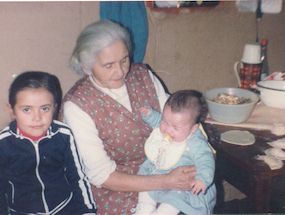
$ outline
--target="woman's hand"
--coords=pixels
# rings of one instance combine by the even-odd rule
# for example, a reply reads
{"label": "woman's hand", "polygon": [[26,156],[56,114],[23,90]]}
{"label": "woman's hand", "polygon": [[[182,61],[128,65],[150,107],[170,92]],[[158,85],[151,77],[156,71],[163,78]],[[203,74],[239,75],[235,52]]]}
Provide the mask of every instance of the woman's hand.
{"label": "woman's hand", "polygon": [[164,190],[173,190],[171,189],[179,190],[188,191],[192,189],[193,185],[191,184],[191,180],[193,180],[196,174],[196,170],[195,166],[183,166],[175,169],[166,175],[166,179],[164,185]]}
{"label": "woman's hand", "polygon": [[175,169],[168,174],[156,175],[135,175],[123,173],[118,171],[114,171],[114,172],[110,174],[109,178],[102,184],[102,187],[115,191],[124,191],[126,192],[131,191],[135,191],[140,192],[140,191],[163,190],[182,190],[187,191],[191,190],[193,184],[190,183],[194,178],[196,174],[196,170],[195,166],[183,166]]}

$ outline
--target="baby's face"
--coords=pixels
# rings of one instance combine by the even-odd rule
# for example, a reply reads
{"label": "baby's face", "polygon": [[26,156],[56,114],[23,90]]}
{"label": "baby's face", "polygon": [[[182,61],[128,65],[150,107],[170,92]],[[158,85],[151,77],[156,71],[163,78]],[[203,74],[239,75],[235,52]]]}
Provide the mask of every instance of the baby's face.
{"label": "baby's face", "polygon": [[160,129],[161,133],[166,133],[172,138],[174,142],[180,142],[186,139],[193,131],[193,123],[190,114],[187,112],[176,113],[171,110],[170,106],[166,105],[163,112],[161,121],[160,125]]}

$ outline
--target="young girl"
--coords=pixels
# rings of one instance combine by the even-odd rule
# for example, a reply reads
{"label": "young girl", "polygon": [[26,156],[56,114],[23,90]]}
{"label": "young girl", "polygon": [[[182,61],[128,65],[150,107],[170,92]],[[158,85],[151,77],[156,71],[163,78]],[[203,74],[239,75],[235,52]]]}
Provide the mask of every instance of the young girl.
{"label": "young girl", "polygon": [[96,214],[96,209],[89,183],[82,170],[81,158],[79,157],[71,130],[65,125],[53,119],[57,116],[61,101],[62,94],[59,82],[56,76],[42,72],[26,72],[19,75],[13,82],[10,87],[8,109],[11,116],[14,120],[0,134],[0,214],[88,214]]}

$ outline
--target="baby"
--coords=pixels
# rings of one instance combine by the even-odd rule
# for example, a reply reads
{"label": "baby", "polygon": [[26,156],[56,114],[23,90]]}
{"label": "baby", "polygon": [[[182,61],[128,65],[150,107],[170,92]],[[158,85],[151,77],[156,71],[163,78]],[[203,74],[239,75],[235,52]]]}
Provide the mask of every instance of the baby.
{"label": "baby", "polygon": [[[153,127],[154,129],[150,136],[145,143],[145,151],[147,159],[140,168],[138,174],[143,175],[162,174],[166,174],[179,166],[195,165],[197,174],[193,181],[191,182],[192,190],[188,191],[171,190],[161,191],[140,192],[138,203],[136,210],[136,214],[177,214],[181,211],[186,214],[212,214],[216,201],[216,189],[213,182],[215,169],[215,162],[213,153],[208,143],[207,138],[202,126],[199,122],[202,114],[202,94],[194,90],[182,90],[175,93],[170,96],[166,103],[162,114],[148,107],[144,107],[140,109],[143,119]],[[161,203],[158,208],[156,203]]]}

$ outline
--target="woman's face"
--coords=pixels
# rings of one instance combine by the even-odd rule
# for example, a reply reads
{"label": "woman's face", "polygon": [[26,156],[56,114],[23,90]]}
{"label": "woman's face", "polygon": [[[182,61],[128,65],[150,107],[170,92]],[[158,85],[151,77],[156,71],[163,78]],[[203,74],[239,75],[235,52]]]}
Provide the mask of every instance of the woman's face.
{"label": "woman's face", "polygon": [[91,71],[87,74],[92,76],[96,84],[97,84],[101,87],[112,89],[116,89],[121,87],[124,83],[125,78],[129,70],[130,64],[129,53],[127,48],[124,42],[120,40],[116,41],[116,42],[105,48],[97,54],[96,60],[93,67]]}

